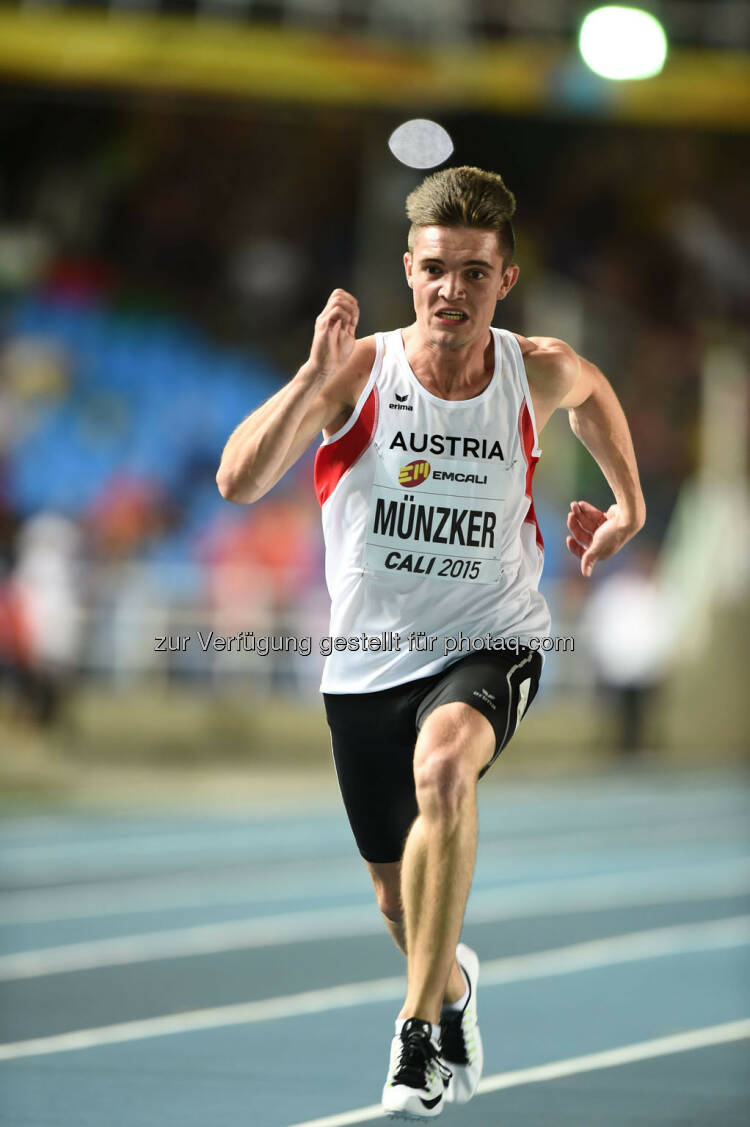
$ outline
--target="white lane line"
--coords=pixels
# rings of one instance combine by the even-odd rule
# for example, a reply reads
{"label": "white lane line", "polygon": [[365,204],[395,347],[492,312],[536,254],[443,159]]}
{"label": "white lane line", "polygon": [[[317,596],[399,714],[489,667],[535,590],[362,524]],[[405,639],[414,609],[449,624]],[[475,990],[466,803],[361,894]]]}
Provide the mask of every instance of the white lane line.
{"label": "white lane line", "polygon": [[[496,1074],[481,1081],[477,1091],[477,1096],[513,1087],[567,1077],[586,1072],[610,1068],[712,1046],[735,1042],[750,1037],[750,1018],[737,1021],[698,1029],[619,1047],[614,1049],[556,1061],[544,1065]],[[291,1127],[343,1127],[385,1118],[380,1105],[371,1105],[356,1110],[295,1124]]]}
{"label": "white lane line", "polygon": [[598,911],[684,901],[688,902],[741,896],[750,890],[750,871],[744,858],[727,863],[711,863],[686,869],[667,869],[599,875],[560,881],[547,881],[521,886],[502,886],[472,893],[466,918],[469,923],[497,922],[506,919],[561,915],[573,912]]}
{"label": "white lane line", "polygon": [[[199,1030],[256,1023],[387,1001],[397,1001],[403,997],[404,978],[399,976],[326,988],[252,1002],[234,1004],[132,1021],[0,1045],[0,1061],[89,1048]],[[675,955],[732,948],[750,943],[750,915],[723,920],[642,931],[540,952],[491,960],[482,964],[483,988]]]}
{"label": "white lane line", "polygon": [[297,845],[303,850],[311,838],[324,842],[345,841],[344,826],[340,817],[301,821],[291,819],[285,823],[259,821],[252,819],[232,824],[214,825],[203,830],[166,823],[163,828],[150,827],[142,833],[135,827],[123,834],[113,834],[39,843],[9,844],[3,851],[9,863],[36,865],[81,859],[85,861],[108,854],[118,860],[128,855],[191,853],[201,854],[206,851],[236,850],[243,847],[261,853],[270,838]]}
{"label": "white lane line", "polygon": [[139,847],[123,848],[116,851],[94,841],[86,848],[64,851],[58,856],[52,848],[48,855],[39,848],[30,846],[9,851],[5,858],[6,881],[47,883],[91,879],[121,879],[160,867],[167,874],[171,868],[188,865],[206,869],[232,865],[240,858],[246,862],[261,865],[272,855],[288,860],[307,857],[313,852],[324,862],[326,858],[341,856],[350,847],[344,825],[334,826],[326,835],[311,831],[306,835],[256,834],[252,841],[238,834],[235,842],[227,838],[195,835],[195,844],[189,847],[186,841],[172,839],[169,834],[151,839],[141,839]]}
{"label": "white lane line", "polygon": [[[276,810],[265,803],[261,812],[253,802],[211,817],[205,809],[154,812],[148,817],[133,816],[131,810],[115,808],[92,818],[72,814],[38,817],[13,816],[0,824],[0,843],[5,851],[45,851],[56,856],[58,850],[84,851],[129,848],[133,842],[158,841],[164,836],[191,844],[204,836],[264,833],[336,824],[340,821],[340,801],[334,784],[329,796],[311,795],[308,790],[296,803],[287,798]],[[552,816],[584,828],[611,827],[614,817],[621,821],[637,819],[661,824],[664,819],[717,819],[740,814],[747,803],[748,777],[742,774],[731,787],[709,787],[698,782],[695,788],[680,791],[677,779],[665,780],[660,794],[657,780],[650,781],[648,790],[623,791],[623,779],[590,788],[584,779],[576,782],[572,800],[569,787],[548,781],[533,789],[510,781],[493,787],[488,780],[479,791],[480,800],[489,814],[496,814],[505,827],[515,831],[535,833],[540,825],[549,825]]]}
{"label": "white lane line", "polygon": [[286,862],[258,872],[256,866],[236,867],[230,874],[218,871],[163,872],[156,876],[129,878],[77,885],[64,885],[53,888],[0,893],[0,925],[24,923],[40,923],[70,919],[84,919],[161,911],[174,908],[230,907],[253,902],[311,897],[323,899],[333,891],[354,891],[371,888],[359,857],[352,856],[345,859],[323,859],[318,862],[302,861]]}
{"label": "white lane line", "polygon": [[[182,958],[269,946],[381,933],[383,924],[374,902],[366,905],[308,910],[103,939],[24,951],[0,956],[0,982],[164,959]],[[737,862],[624,874],[618,873],[485,890],[471,894],[466,915],[466,924],[472,924],[618,908],[735,896],[750,891],[750,868],[745,858]]]}
{"label": "white lane line", "polygon": [[354,908],[350,907],[294,912],[264,917],[166,930],[101,940],[88,941],[0,956],[0,981],[23,979],[166,959],[182,958],[320,939],[375,934],[383,926],[374,903]]}
{"label": "white lane line", "polygon": [[[338,887],[331,877],[332,868],[347,876],[352,887],[362,886],[363,869],[357,857],[322,857],[318,860],[286,861],[261,871],[248,859],[247,865],[230,873],[200,869],[186,873],[165,871],[150,877],[115,876],[104,882],[64,885],[53,888],[0,892],[0,924],[8,924],[121,915],[131,912],[156,912],[168,907],[202,907],[209,904],[250,903],[254,901],[309,896],[323,899],[332,885]],[[483,842],[480,866],[485,867],[496,857],[507,864],[519,853],[526,859],[539,853],[580,852],[587,854],[594,847],[601,847],[606,836],[608,850],[627,850],[631,859],[633,847],[651,850],[655,840],[678,843],[682,838],[690,847],[699,839],[725,841],[728,825],[725,819],[721,825],[696,827],[694,822],[682,822],[648,829],[649,843],[643,843],[644,825],[604,829],[598,832],[583,832],[578,829],[545,837],[538,834],[520,837],[515,835]],[[299,876],[301,867],[307,872],[307,878]]]}
{"label": "white lane line", "polygon": [[[103,878],[130,880],[145,866],[164,865],[163,878],[170,877],[169,865],[206,863],[201,869],[231,864],[239,855],[249,863],[261,864],[268,855],[269,840],[275,853],[289,862],[308,856],[311,840],[319,851],[321,863],[346,851],[348,843],[341,818],[331,818],[320,827],[237,826],[204,833],[173,831],[168,827],[163,834],[131,835],[124,838],[42,844],[12,845],[3,849],[7,879],[48,882]],[[698,842],[715,838],[723,839],[735,829],[743,831],[747,824],[747,812],[731,809],[708,817],[679,813],[680,817],[655,821],[638,819],[618,820],[615,813],[587,825],[553,826],[542,816],[535,825],[503,826],[503,837],[485,841],[482,852],[574,847],[584,849],[605,838],[647,844],[646,840]]]}

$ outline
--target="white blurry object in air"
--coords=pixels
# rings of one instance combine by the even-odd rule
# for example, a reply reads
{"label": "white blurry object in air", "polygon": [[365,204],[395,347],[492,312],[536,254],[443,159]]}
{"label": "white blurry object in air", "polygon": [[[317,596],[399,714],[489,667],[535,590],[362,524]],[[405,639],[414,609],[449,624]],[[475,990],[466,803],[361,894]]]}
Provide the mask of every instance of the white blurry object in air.
{"label": "white blurry object in air", "polygon": [[441,125],[428,119],[413,119],[405,122],[394,130],[389,139],[388,144],[391,151],[402,163],[410,167],[421,169],[435,167],[445,161],[452,154],[454,146],[451,137]]}

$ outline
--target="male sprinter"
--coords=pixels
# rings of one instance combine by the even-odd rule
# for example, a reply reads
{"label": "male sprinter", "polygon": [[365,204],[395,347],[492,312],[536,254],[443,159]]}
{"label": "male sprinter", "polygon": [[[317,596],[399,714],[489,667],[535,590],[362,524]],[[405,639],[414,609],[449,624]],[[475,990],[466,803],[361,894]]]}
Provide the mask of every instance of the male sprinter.
{"label": "male sprinter", "polygon": [[[602,373],[561,340],[523,336],[490,326],[497,306],[518,280],[511,220],[516,202],[499,175],[463,166],[432,174],[408,196],[409,238],[404,264],[417,315],[412,325],[356,341],[358,301],[342,289],[334,291],[316,322],[310,356],[290,382],[238,426],[227,442],[216,479],[225,499],[251,503],[267,493],[322,429],[314,472],[327,549],[326,576],[332,602],[331,637],[352,639],[346,651],[333,650],[326,664],[322,685],[337,774],[355,839],[370,873],[387,928],[407,956],[407,992],[398,1019],[383,1096],[384,1111],[394,1117],[426,1119],[440,1115],[445,1101],[465,1102],[474,1094],[482,1071],[482,1047],[476,1018],[477,956],[458,940],[474,868],[477,839],[476,785],[510,739],[537,690],[542,664],[538,641],[550,632],[548,608],[538,589],[544,554],[530,490],[540,432],[555,408],[567,408],[572,429],[598,461],[615,498],[605,514],[586,502],[571,503],[567,543],[589,577],[596,561],[610,557],[644,525],[645,510],[628,426],[618,400]],[[485,648],[471,652],[471,641],[482,638]]]}

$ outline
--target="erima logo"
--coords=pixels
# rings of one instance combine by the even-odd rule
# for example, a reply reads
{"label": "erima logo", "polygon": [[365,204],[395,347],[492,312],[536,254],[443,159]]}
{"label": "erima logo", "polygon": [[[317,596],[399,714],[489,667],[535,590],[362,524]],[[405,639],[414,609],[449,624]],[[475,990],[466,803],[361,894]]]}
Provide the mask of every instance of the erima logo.
{"label": "erima logo", "polygon": [[392,411],[412,411],[415,409],[407,404],[406,400],[408,399],[408,390],[404,396],[399,396],[398,392],[396,392],[396,396],[397,402],[393,403],[388,403],[388,405]]}
{"label": "erima logo", "polygon": [[398,480],[400,485],[407,488],[411,488],[420,484],[425,481],[429,477],[431,469],[430,463],[423,461],[414,461],[401,467],[399,471]]}
{"label": "erima logo", "polygon": [[479,691],[474,690],[473,695],[480,699],[494,710],[496,710],[495,695],[488,692],[486,689],[483,688]]}
{"label": "erima logo", "polygon": [[413,411],[413,406],[405,404],[408,397],[408,393],[403,395],[395,394],[395,398],[397,402],[388,404],[390,409],[406,411]]}

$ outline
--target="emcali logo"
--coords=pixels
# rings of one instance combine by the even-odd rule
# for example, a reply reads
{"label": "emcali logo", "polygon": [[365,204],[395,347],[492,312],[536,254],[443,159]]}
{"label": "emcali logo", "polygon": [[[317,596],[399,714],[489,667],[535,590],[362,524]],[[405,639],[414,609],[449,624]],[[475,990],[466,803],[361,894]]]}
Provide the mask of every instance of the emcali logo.
{"label": "emcali logo", "polygon": [[401,467],[399,471],[398,478],[399,484],[407,488],[412,488],[424,482],[429,477],[431,470],[430,463],[423,461],[414,461]]}

